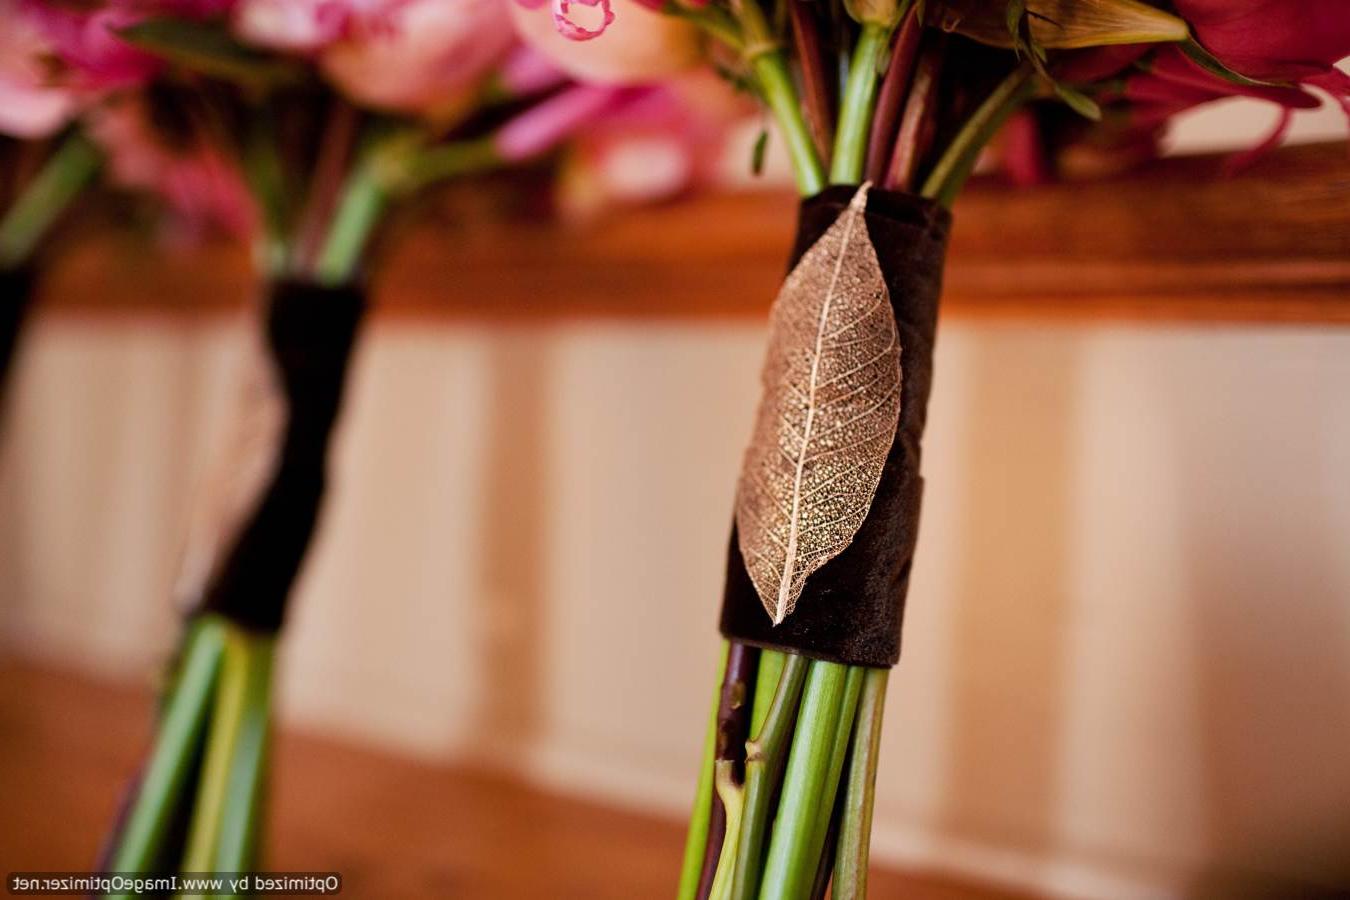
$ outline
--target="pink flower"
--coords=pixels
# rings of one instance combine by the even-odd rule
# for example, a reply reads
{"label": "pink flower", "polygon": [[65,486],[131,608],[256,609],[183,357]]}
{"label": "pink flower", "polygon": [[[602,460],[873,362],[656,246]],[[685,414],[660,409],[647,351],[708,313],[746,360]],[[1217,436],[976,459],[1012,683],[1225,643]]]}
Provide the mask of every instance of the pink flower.
{"label": "pink flower", "polygon": [[247,186],[238,170],[209,142],[193,137],[184,138],[179,146],[172,145],[151,122],[151,112],[143,97],[128,95],[102,104],[90,112],[87,125],[90,135],[105,151],[107,168],[113,180],[130,189],[147,190],[160,196],[189,227],[195,230],[215,229],[239,237],[252,235],[258,217]]}
{"label": "pink flower", "polygon": [[364,32],[380,31],[387,26],[390,9],[398,4],[389,0],[239,0],[233,12],[233,28],[242,39],[260,46],[281,50],[304,53],[317,51],[343,38]]}
{"label": "pink flower", "polygon": [[517,47],[498,68],[496,75],[501,87],[511,96],[528,96],[558,87],[567,80],[567,75],[544,56],[528,47]]}
{"label": "pink flower", "polygon": [[13,0],[0,0],[0,19],[5,25],[0,31],[0,133],[30,139],[48,136],[63,128],[74,113],[77,105],[74,93],[65,87],[51,84],[44,60],[52,50],[36,21]]}
{"label": "pink flower", "polygon": [[482,83],[515,42],[504,0],[394,0],[385,4],[379,28],[353,32],[324,49],[320,58],[322,70],[338,88],[357,102],[379,108],[432,115],[451,111]]}
{"label": "pink flower", "polygon": [[[654,202],[671,198],[696,186],[717,181],[723,173],[732,133],[753,112],[749,104],[712,73],[702,71],[636,92],[576,135],[559,178],[558,199],[563,211],[575,217],[588,215],[609,206]],[[736,169],[744,167],[744,158],[735,158]]]}
{"label": "pink flower", "polygon": [[160,69],[159,61],[122,40],[115,31],[142,20],[147,13],[147,7],[127,0],[83,6],[64,5],[46,0],[24,0],[23,9],[30,16],[67,70],[67,79],[72,86],[86,90],[123,88],[143,83]]}
{"label": "pink flower", "polygon": [[[573,77],[593,83],[634,84],[657,80],[693,66],[701,60],[701,44],[694,26],[680,19],[654,12],[636,0],[611,0],[594,0],[578,9],[583,0],[554,0],[547,10],[548,0],[512,0],[510,4],[516,29],[523,41]],[[577,41],[598,37],[603,32],[605,38],[582,45]]]}
{"label": "pink flower", "polygon": [[233,29],[243,39],[257,45],[314,56],[327,77],[344,93],[362,105],[397,111],[430,114],[453,110],[502,58],[514,41],[504,0],[241,0],[234,12]]}
{"label": "pink flower", "polygon": [[1350,55],[1350,9],[1343,0],[1175,0],[1176,10],[1190,25],[1199,42],[1233,69],[1253,78],[1304,81],[1327,74],[1341,60]]}
{"label": "pink flower", "polygon": [[1176,0],[1177,11],[1190,23],[1199,42],[1234,70],[1252,78],[1282,80],[1317,86],[1329,92],[1350,117],[1350,76],[1335,66],[1350,54],[1350,7],[1342,0]]}
{"label": "pink flower", "polygon": [[506,123],[496,133],[494,144],[497,154],[505,161],[515,163],[526,161],[546,153],[598,118],[622,106],[632,98],[636,89],[576,84],[535,105]]}

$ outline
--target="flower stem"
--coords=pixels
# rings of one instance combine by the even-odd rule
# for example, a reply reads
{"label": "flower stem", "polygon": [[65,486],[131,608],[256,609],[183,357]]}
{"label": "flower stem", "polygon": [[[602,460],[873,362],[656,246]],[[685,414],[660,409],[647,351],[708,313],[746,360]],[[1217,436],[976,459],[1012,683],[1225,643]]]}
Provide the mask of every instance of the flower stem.
{"label": "flower stem", "polygon": [[729,642],[723,640],[713,701],[705,738],[702,761],[684,854],[677,900],[694,900],[698,890],[708,836],[712,805],[719,701],[729,647]]}
{"label": "flower stem", "polygon": [[311,271],[330,218],[334,210],[336,196],[343,183],[343,175],[353,150],[358,131],[360,116],[355,107],[340,96],[334,96],[322,136],[312,178],[300,219],[299,232],[294,249],[294,265],[301,272]]}
{"label": "flower stem", "polygon": [[401,194],[414,192],[426,187],[434,182],[457,176],[493,170],[502,167],[505,163],[492,137],[446,143],[421,152],[408,162],[405,174],[397,181],[397,192]]}
{"label": "flower stem", "polygon": [[1011,114],[1032,94],[1034,69],[1030,61],[1025,61],[1006,77],[991,93],[964,124],[926,179],[920,191],[920,195],[935,199],[949,209],[973,169],[980,152]]}
{"label": "flower stem", "polygon": [[817,806],[824,793],[849,666],[817,660],[811,662],[806,678],[801,707],[785,775],[782,793],[767,856],[760,896],[764,900],[799,900],[809,893],[817,871],[818,855],[811,852],[817,829]]}
{"label": "flower stem", "polygon": [[831,182],[837,184],[855,184],[861,181],[862,177],[878,84],[878,70],[889,49],[892,27],[868,22],[863,27],[852,57],[835,139],[830,176]]}
{"label": "flower stem", "polygon": [[374,162],[367,160],[358,165],[348,178],[332,221],[329,233],[314,267],[314,279],[318,284],[330,286],[350,282],[356,275],[369,239],[387,203],[387,195]]}
{"label": "flower stem", "polygon": [[214,689],[224,653],[226,624],[215,617],[206,617],[190,626],[181,671],[171,691],[146,770],[110,864],[112,871],[136,873],[159,869],[165,862],[161,857],[173,811],[184,794],[189,778],[189,768],[206,728]]}
{"label": "flower stem", "polygon": [[214,867],[221,815],[228,786],[236,735],[242,714],[244,697],[247,686],[247,671],[242,663],[236,627],[226,625],[224,657],[209,730],[200,783],[193,811],[182,867],[182,871],[195,872],[213,871]]}
{"label": "flower stem", "polygon": [[98,151],[87,139],[77,132],[70,135],[47,161],[0,221],[0,269],[16,268],[28,261],[43,237],[58,218],[91,179],[100,165],[101,157]]}
{"label": "flower stem", "polygon": [[836,856],[833,895],[836,900],[861,900],[866,897],[870,837],[875,795],[875,785],[888,672],[884,669],[869,669],[866,673],[859,705],[844,811]]}
{"label": "flower stem", "polygon": [[226,625],[223,664],[197,798],[181,870],[189,872],[247,870],[252,858],[265,753],[274,637],[252,634],[234,625]]}
{"label": "flower stem", "polygon": [[886,72],[877,99],[868,146],[865,178],[878,184],[882,182],[896,136],[897,125],[914,70],[919,42],[923,26],[917,10],[911,7],[905,15],[892,48]]}
{"label": "flower stem", "polygon": [[765,99],[781,129],[792,161],[799,190],[805,197],[817,193],[826,186],[826,174],[814,144],[811,131],[805,120],[785,57],[781,51],[775,49],[761,52],[753,59],[752,68]]}
{"label": "flower stem", "polygon": [[[749,724],[750,688],[756,677],[760,649],[733,640],[730,645],[718,700],[714,757],[716,765],[729,763],[733,779],[743,777],[744,756]],[[709,898],[717,874],[728,869],[735,854],[735,835],[728,835],[727,809],[721,802],[722,790],[718,789],[713,805],[697,897]]]}
{"label": "flower stem", "polygon": [[741,835],[741,824],[744,801],[744,788],[736,782],[735,763],[730,760],[717,760],[716,765],[716,785],[718,797],[725,811],[726,823],[725,834],[716,873],[709,890],[709,900],[728,900],[734,872],[738,841]]}
{"label": "flower stem", "polygon": [[[731,895],[732,900],[751,900],[758,896],[763,862],[763,844],[768,827],[770,806],[778,787],[810,660],[798,654],[764,650],[754,704],[755,718],[752,738],[746,745],[746,783],[744,807],[734,880]],[[765,672],[766,668],[779,670],[776,679],[770,683]]]}
{"label": "flower stem", "polygon": [[826,836],[835,805],[835,799],[854,730],[854,722],[866,668],[859,666],[848,666],[844,689],[830,753],[829,762],[822,793],[816,808],[816,827],[811,847],[811,857],[820,860],[826,841]]}
{"label": "flower stem", "polygon": [[233,756],[226,796],[222,808],[214,867],[220,871],[244,871],[254,867],[266,765],[275,638],[270,635],[258,635],[240,632],[237,636],[235,652],[239,658],[237,664],[243,668],[245,682],[239,719],[236,727]]}
{"label": "flower stem", "polygon": [[942,39],[939,34],[937,40],[925,45],[917,62],[902,115],[899,129],[884,181],[886,188],[908,191],[912,189],[920,159],[925,155],[933,114],[937,101],[938,77],[942,68],[943,52]]}
{"label": "flower stem", "polygon": [[837,67],[828,57],[823,45],[816,5],[808,0],[786,0],[797,58],[800,68],[805,111],[814,136],[818,154],[822,160],[828,160],[834,134],[836,97],[835,86]]}
{"label": "flower stem", "polygon": [[788,653],[763,648],[761,651],[754,696],[751,708],[751,723],[749,733],[753,741],[760,733],[769,714],[771,701],[777,690],[783,670],[787,662]]}

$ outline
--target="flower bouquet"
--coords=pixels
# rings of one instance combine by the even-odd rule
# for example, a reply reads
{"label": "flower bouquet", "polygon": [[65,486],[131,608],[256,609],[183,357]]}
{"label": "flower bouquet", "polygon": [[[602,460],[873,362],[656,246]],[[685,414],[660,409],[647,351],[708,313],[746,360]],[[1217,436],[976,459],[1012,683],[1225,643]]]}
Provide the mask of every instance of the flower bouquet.
{"label": "flower bouquet", "polygon": [[[726,640],[678,891],[682,899],[864,897],[878,750],[888,673],[899,657],[902,614],[915,548],[921,495],[920,454],[942,271],[953,204],[992,138],[1015,112],[1057,103],[1089,124],[1034,132],[1030,147],[1046,154],[1062,141],[1150,136],[1174,113],[1203,101],[1239,94],[1270,100],[1286,110],[1320,103],[1304,85],[1316,85],[1346,104],[1350,79],[1333,64],[1350,51],[1350,18],[1333,2],[1182,0],[1163,5],[1126,0],[651,0],[651,7],[698,26],[707,37],[710,64],[760,99],[778,125],[802,198],[789,272],[770,314],[762,398],[737,488],[721,624]],[[554,0],[550,11],[560,34],[605,56],[624,15],[607,0]],[[1271,144],[1288,122],[1283,112]]]}
{"label": "flower bouquet", "polygon": [[248,870],[256,859],[266,770],[274,652],[291,589],[313,536],[326,489],[326,461],[349,362],[367,304],[366,276],[383,226],[397,209],[447,178],[540,161],[590,123],[649,119],[667,98],[662,87],[580,83],[517,45],[507,5],[499,0],[289,3],[276,0],[111,2],[76,6],[32,1],[21,10],[65,64],[108,76],[100,101],[84,110],[87,129],[106,149],[108,169],[123,183],[157,192],[181,210],[209,214],[252,240],[262,280],[257,345],[234,431],[194,514],[175,594],[184,612],[185,631],[164,695],[157,734],[106,847],[102,869],[124,873]]}
{"label": "flower bouquet", "polygon": [[97,92],[97,84],[83,83],[65,73],[53,79],[43,61],[51,49],[37,23],[21,13],[15,0],[0,1],[0,17],[6,24],[0,39],[0,173],[0,399],[17,340],[29,305],[35,259],[56,222],[96,174],[99,162],[98,154],[85,137],[69,126],[80,105]]}

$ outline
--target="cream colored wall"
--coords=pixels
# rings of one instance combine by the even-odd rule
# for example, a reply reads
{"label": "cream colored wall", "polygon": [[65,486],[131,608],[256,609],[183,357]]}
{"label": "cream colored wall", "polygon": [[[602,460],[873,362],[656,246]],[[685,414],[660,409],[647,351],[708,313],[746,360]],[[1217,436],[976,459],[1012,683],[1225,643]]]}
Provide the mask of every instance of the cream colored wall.
{"label": "cream colored wall", "polygon": [[[1203,872],[1261,869],[1295,877],[1346,857],[1350,724],[1350,331],[950,323],[942,326],[926,457],[927,499],[902,660],[892,679],[874,841],[880,858],[951,868],[1086,898],[1177,896]],[[580,324],[519,330],[379,321],[360,352],[334,463],[336,490],[300,588],[280,670],[282,715],[288,722],[432,757],[468,755],[519,768],[547,784],[682,816],[691,792],[717,649],[714,625],[734,478],[756,396],[762,329],[744,324]],[[21,355],[0,460],[0,612],[9,647],[103,672],[150,678],[174,636],[167,594],[193,482],[230,406],[240,324],[39,318]]]}

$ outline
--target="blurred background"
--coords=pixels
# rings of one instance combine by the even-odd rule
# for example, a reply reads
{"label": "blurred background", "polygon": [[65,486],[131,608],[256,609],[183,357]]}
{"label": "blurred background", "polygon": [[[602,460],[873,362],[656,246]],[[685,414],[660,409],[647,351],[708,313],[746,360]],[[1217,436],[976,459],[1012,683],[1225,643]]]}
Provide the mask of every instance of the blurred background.
{"label": "blurred background", "polygon": [[[925,459],[926,505],[900,663],[891,681],[873,841],[877,896],[1330,896],[1350,860],[1350,349],[1345,267],[1317,270],[1319,303],[1263,286],[1256,315],[1237,287],[1226,317],[1224,279],[1240,286],[1255,260],[1209,258],[1206,295],[1158,310],[1124,286],[1105,312],[1072,296],[998,305],[960,265],[961,233],[982,209],[1016,232],[1018,207],[1006,189],[981,185],[958,217],[952,312],[941,323]],[[771,184],[705,209],[753,211],[744,246],[715,248],[712,270],[678,246],[654,248],[627,300],[569,314],[565,300],[589,282],[622,294],[623,273],[587,270],[604,248],[652,244],[656,220],[692,214],[672,205],[594,225],[550,226],[552,256],[529,269],[529,248],[444,252],[458,232],[422,228],[376,286],[377,311],[357,355],[332,466],[333,487],[280,650],[274,861],[296,869],[334,868],[389,897],[439,889],[468,896],[647,896],[672,891],[719,648],[715,628],[735,480],[757,397],[764,323],[793,202]],[[0,445],[0,631],[5,655],[0,727],[7,864],[65,869],[87,868],[151,726],[155,682],[178,633],[170,593],[194,493],[229,420],[249,340],[247,258],[232,248],[156,246],[106,233],[78,245],[47,282],[13,370]],[[1268,127],[1269,112],[1233,100],[1184,119],[1170,137],[1176,155],[1247,146]],[[207,266],[228,307],[173,293],[177,269]],[[1295,143],[1339,138],[1340,112],[1298,119]],[[1281,168],[1262,161],[1244,183],[1278,191]],[[685,299],[693,286],[737,295],[705,310]],[[1263,192],[1238,195],[1259,240]],[[1265,260],[1266,269],[1299,278],[1300,259]],[[1348,215],[1324,225],[1344,247]],[[1057,220],[1043,202],[1030,231]],[[473,262],[461,279],[444,255]],[[497,283],[504,308],[481,290]]]}

